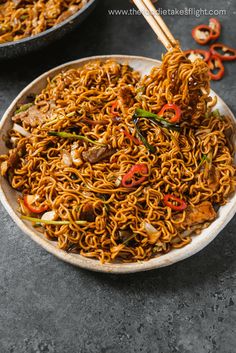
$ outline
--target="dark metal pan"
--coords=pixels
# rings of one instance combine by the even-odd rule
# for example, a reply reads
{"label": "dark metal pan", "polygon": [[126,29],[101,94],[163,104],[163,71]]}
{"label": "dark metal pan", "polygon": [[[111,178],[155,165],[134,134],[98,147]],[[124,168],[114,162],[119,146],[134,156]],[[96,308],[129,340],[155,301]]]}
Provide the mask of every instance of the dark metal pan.
{"label": "dark metal pan", "polygon": [[95,6],[96,0],[90,0],[83,8],[76,13],[57,25],[37,35],[31,37],[27,37],[18,41],[12,42],[8,42],[0,45],[0,60],[5,59],[12,58],[18,56],[23,55],[41,48],[55,41],[71,30],[76,27],[88,16]]}

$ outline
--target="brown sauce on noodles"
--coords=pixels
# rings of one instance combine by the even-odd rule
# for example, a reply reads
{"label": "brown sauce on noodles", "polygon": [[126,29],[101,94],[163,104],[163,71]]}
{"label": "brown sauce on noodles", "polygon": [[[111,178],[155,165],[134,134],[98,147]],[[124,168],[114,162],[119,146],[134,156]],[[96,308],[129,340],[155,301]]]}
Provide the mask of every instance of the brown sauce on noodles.
{"label": "brown sauce on noodles", "polygon": [[[11,157],[20,143],[24,145],[25,150],[14,165],[10,165],[8,156],[1,156],[2,160],[8,161],[8,169],[6,173],[13,188],[20,190],[24,194],[37,195],[36,203],[47,207],[47,212],[54,211],[54,221],[67,221],[67,224],[43,224],[40,229],[49,239],[56,240],[60,248],[69,251],[77,252],[84,256],[98,259],[103,262],[112,261],[131,262],[148,259],[168,252],[172,249],[183,247],[191,241],[191,232],[198,233],[216,218],[215,208],[225,204],[229,196],[235,189],[235,168],[233,162],[233,152],[229,137],[233,131],[232,124],[228,118],[210,112],[209,83],[208,70],[203,61],[198,60],[193,63],[187,60],[178,48],[164,56],[161,67],[153,69],[149,75],[140,80],[140,75],[127,65],[122,65],[114,61],[86,63],[83,67],[69,69],[55,76],[35,99],[39,122],[35,126],[29,118],[29,112],[18,113],[13,118],[17,124],[22,126],[31,135],[24,137],[13,129],[9,135],[16,145],[9,152]],[[157,114],[165,103],[175,103],[182,109],[182,118],[179,130],[173,130],[153,123],[147,119],[140,119],[139,126],[148,143],[156,148],[152,154],[138,139],[133,120],[133,114],[138,107]],[[148,167],[147,176],[142,183],[134,187],[125,187],[120,180],[137,164],[144,164]],[[187,208],[177,211],[165,205],[164,198],[168,193],[186,202]],[[94,145],[87,141],[49,135],[51,131],[72,133],[83,136],[99,144]],[[77,220],[85,220],[85,224],[76,224]],[[23,205],[20,213],[28,213]],[[127,134],[133,135],[134,139],[129,139]]]}

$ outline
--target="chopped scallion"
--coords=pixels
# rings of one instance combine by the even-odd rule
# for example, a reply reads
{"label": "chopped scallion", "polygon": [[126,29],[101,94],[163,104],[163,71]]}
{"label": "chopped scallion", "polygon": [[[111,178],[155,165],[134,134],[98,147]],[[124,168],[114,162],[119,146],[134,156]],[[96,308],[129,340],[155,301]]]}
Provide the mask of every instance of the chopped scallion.
{"label": "chopped scallion", "polygon": [[79,135],[72,133],[63,132],[49,131],[48,134],[50,136],[56,136],[56,137],[72,139],[82,140],[92,144],[101,146],[105,146],[106,145],[101,143],[90,139],[85,136],[81,135]]}
{"label": "chopped scallion", "polygon": [[18,114],[27,110],[34,104],[32,103],[27,103],[29,104],[24,104],[19,107],[15,112],[14,115]]}
{"label": "chopped scallion", "polygon": [[[22,215],[21,218],[21,219],[30,221],[31,222],[38,224],[40,223],[40,224],[57,225],[68,225],[72,223],[69,221],[61,221],[45,220],[38,218],[31,217]],[[76,224],[81,225],[86,225],[87,223],[87,221],[75,221]]]}

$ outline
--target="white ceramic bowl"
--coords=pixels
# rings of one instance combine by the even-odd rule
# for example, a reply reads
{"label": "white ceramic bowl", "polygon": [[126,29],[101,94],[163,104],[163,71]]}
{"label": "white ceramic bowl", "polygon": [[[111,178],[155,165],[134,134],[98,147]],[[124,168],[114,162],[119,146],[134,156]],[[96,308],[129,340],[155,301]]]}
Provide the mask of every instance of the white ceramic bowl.
{"label": "white ceramic bowl", "polygon": [[[191,243],[184,248],[173,250],[167,254],[161,256],[150,260],[136,263],[124,264],[106,264],[102,265],[98,260],[86,258],[80,255],[67,253],[57,248],[57,244],[45,238],[32,227],[31,223],[20,219],[17,211],[17,192],[12,189],[5,178],[0,177],[0,200],[13,220],[19,227],[24,232],[45,249],[62,260],[74,265],[91,270],[109,273],[127,273],[150,270],[170,265],[187,258],[200,251],[214,239],[233,217],[236,212],[236,192],[226,205],[220,208],[217,219],[198,236],[194,236]],[[91,60],[104,60],[112,58],[121,63],[127,63],[132,67],[143,75],[149,73],[152,67],[160,65],[160,61],[143,57],[112,55],[114,56],[103,56],[80,59],[57,67],[42,75],[35,80],[24,89],[16,98],[4,114],[0,124],[0,142],[7,131],[12,126],[11,117],[17,106],[24,103],[26,96],[32,93],[38,93],[45,87],[47,77],[52,77],[63,69],[80,66]],[[218,95],[218,102],[217,107],[221,113],[230,116],[235,125],[236,121],[234,115]],[[0,154],[5,154],[8,150],[1,141],[0,147]],[[217,95],[212,90],[211,95]]]}

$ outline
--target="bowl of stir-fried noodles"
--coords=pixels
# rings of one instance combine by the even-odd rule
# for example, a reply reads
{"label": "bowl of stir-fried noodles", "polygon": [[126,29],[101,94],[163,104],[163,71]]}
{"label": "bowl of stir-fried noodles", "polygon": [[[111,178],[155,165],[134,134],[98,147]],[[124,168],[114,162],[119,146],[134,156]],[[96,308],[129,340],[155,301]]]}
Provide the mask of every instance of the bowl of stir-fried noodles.
{"label": "bowl of stir-fried noodles", "polygon": [[58,39],[77,26],[88,16],[95,6],[96,0],[38,0],[34,1],[18,0],[0,0],[0,59],[4,59],[26,54],[31,51],[36,50]]}
{"label": "bowl of stir-fried noodles", "polygon": [[42,75],[25,88],[12,103],[2,118],[0,129],[1,146],[0,151],[1,178],[0,183],[0,199],[11,217],[21,230],[48,251],[63,260],[77,266],[97,271],[116,273],[138,272],[170,265],[195,254],[212,241],[233,217],[236,209],[234,152],[235,148],[235,119],[232,112],[217,94],[210,89],[208,70],[202,60],[198,59],[192,64],[178,48],[164,55],[162,62],[142,57],[122,56],[106,56],[81,59],[58,67]]}

